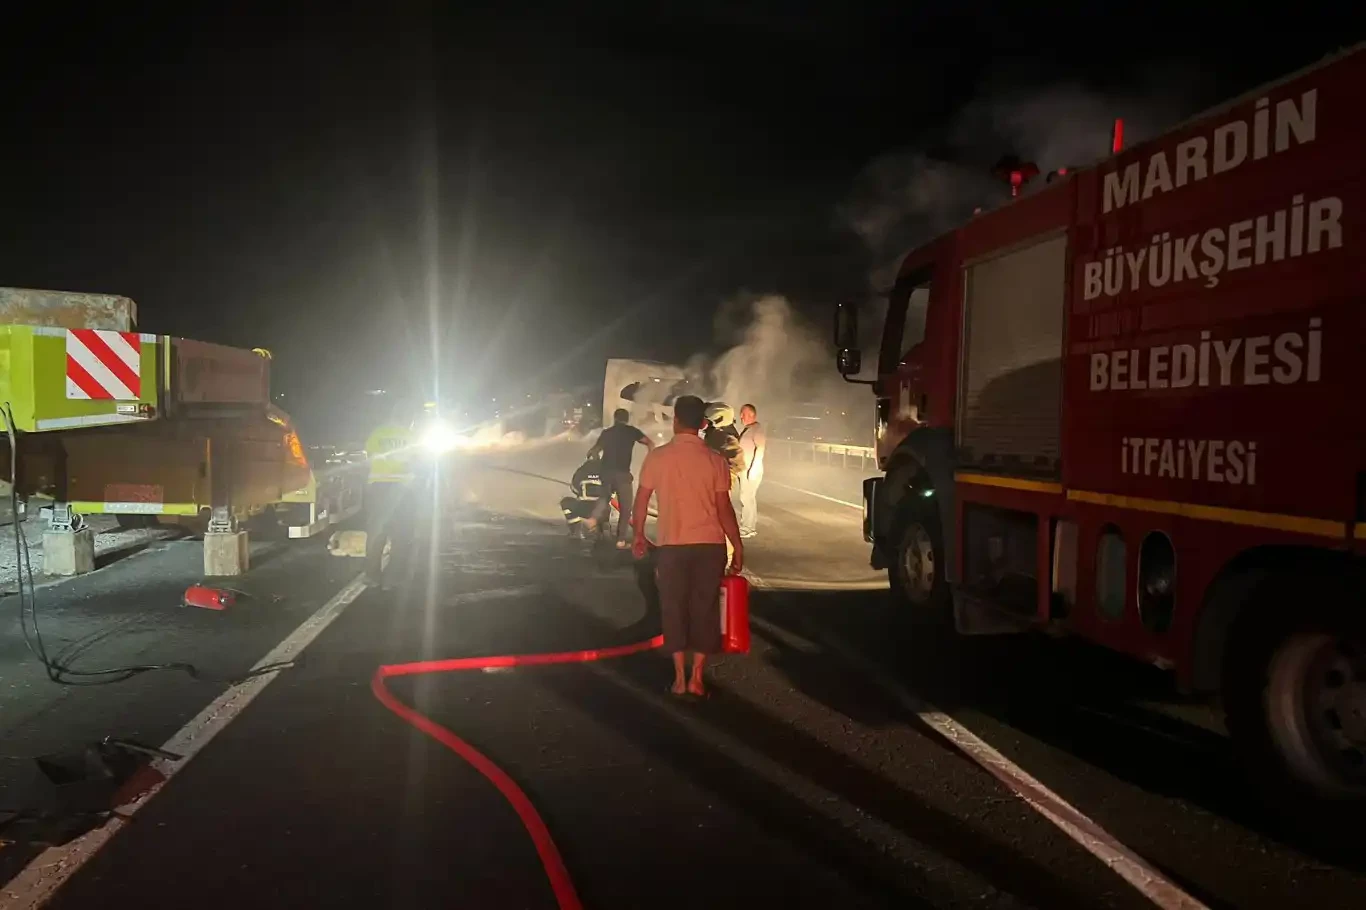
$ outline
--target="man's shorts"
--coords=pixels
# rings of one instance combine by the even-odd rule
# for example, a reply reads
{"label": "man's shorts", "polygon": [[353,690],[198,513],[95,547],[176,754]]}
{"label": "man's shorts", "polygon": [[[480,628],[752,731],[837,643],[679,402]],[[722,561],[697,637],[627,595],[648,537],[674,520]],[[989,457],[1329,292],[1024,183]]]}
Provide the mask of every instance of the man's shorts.
{"label": "man's shorts", "polygon": [[660,546],[655,552],[656,564],[655,571],[660,601],[665,650],[669,652],[692,651],[707,654],[719,653],[721,646],[721,635],[719,605],[719,589],[727,564],[727,550],[724,544]]}

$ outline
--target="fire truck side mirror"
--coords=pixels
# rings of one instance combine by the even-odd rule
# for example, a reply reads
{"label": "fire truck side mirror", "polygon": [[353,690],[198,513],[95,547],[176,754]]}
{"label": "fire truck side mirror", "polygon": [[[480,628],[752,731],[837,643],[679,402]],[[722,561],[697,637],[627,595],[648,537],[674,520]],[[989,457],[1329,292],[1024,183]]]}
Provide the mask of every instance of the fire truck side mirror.
{"label": "fire truck side mirror", "polygon": [[835,311],[834,328],[834,342],[837,353],[837,367],[842,376],[856,375],[861,369],[861,352],[858,347],[858,311],[857,304],[846,302],[837,304]]}

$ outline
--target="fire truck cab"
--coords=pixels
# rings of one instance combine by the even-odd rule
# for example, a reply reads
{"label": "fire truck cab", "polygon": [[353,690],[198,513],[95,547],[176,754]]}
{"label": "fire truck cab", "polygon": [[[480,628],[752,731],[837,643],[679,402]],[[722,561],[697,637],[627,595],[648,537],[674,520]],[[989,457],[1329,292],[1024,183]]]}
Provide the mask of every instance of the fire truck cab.
{"label": "fire truck cab", "polygon": [[[1366,91],[1366,50],[1358,46],[1091,167],[1064,174],[907,255],[890,294],[873,385],[880,475],[865,482],[864,532],[898,596],[916,616],[971,632],[1051,626],[1172,671],[1182,689],[1221,694],[1228,725],[1257,776],[1288,797],[1357,801],[1366,796],[1366,571],[1366,435],[1358,359],[1366,345],[1366,270],[1358,258],[1366,209],[1366,126],[1357,109]],[[851,379],[860,368],[856,307],[840,305],[834,330],[840,372]]]}

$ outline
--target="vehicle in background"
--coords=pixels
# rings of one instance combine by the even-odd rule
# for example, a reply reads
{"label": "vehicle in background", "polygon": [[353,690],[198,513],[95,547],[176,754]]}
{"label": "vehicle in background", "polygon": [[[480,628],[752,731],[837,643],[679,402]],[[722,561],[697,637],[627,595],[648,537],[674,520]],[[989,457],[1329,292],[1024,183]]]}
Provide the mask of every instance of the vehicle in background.
{"label": "vehicle in background", "polygon": [[0,290],[0,348],[4,355],[0,384],[16,444],[19,495],[52,498],[60,507],[52,512],[64,523],[74,514],[155,515],[195,525],[217,510],[224,525],[256,515],[307,480],[309,466],[292,428],[269,418],[270,353],[136,331],[136,306],[128,297],[8,288]]}
{"label": "vehicle in background", "polygon": [[76,533],[85,514],[113,514],[124,527],[163,523],[181,524],[200,534],[211,527],[223,530],[293,503],[332,516],[352,509],[352,499],[337,489],[344,479],[340,472],[314,472],[289,416],[270,402],[270,356],[264,349],[249,350],[136,331],[136,304],[122,296],[0,287],[0,391],[14,443],[18,496],[52,499],[49,522],[53,530]]}
{"label": "vehicle in background", "polygon": [[566,392],[555,392],[534,399],[528,394],[528,403],[517,408],[502,420],[504,433],[520,433],[524,438],[532,439],[556,436],[572,432],[582,420],[584,402],[578,395]]}
{"label": "vehicle in background", "polygon": [[[864,532],[898,596],[916,619],[952,621],[962,633],[1052,627],[1171,671],[1182,690],[1220,694],[1230,730],[1261,789],[1286,807],[1344,806],[1359,814],[1366,795],[1366,456],[1359,363],[1366,336],[1366,277],[1357,252],[1366,204],[1366,130],[1357,110],[1366,89],[1366,52],[1359,46],[1083,170],[1057,171],[1033,193],[1024,167],[1009,174],[1017,198],[908,254],[891,291],[873,386],[880,476],[864,482]],[[839,371],[853,382],[861,367],[855,308],[842,304],[835,318]]]}
{"label": "vehicle in background", "polygon": [[[307,459],[310,466],[309,484],[286,494],[271,509],[275,522],[284,527],[290,538],[306,538],[343,522],[358,514],[362,507],[368,471],[368,460],[364,451],[350,451],[330,446],[307,446]],[[275,416],[283,419],[287,427],[289,418],[276,408],[271,408]]]}
{"label": "vehicle in background", "polygon": [[684,371],[677,367],[656,362],[619,359],[609,359],[606,366],[602,418],[605,423],[617,409],[624,408],[631,413],[631,424],[658,439],[666,439],[672,434],[673,402],[677,397],[688,394],[697,394]]}

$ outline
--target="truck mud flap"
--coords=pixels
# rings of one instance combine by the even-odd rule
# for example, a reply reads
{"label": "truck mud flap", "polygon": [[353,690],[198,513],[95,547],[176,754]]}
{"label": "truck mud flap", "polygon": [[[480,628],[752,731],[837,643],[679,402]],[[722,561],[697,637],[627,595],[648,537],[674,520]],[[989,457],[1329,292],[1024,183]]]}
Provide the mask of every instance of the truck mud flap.
{"label": "truck mud flap", "polygon": [[355,503],[343,509],[331,511],[328,516],[328,520],[329,524],[334,525],[341,523],[361,512],[362,504],[358,499]]}
{"label": "truck mud flap", "polygon": [[308,516],[308,522],[304,524],[288,526],[288,536],[292,539],[299,539],[311,537],[321,531],[343,522],[361,512],[362,504],[358,501],[354,501],[351,505],[339,510],[329,508],[324,510],[320,513],[315,504],[311,504]]}
{"label": "truck mud flap", "polygon": [[320,517],[313,517],[315,513],[311,509],[310,514],[311,521],[306,524],[288,526],[288,538],[293,539],[301,539],[311,537],[318,532],[331,526],[331,522],[325,513]]}
{"label": "truck mud flap", "polygon": [[315,488],[312,494],[314,498],[310,503],[296,502],[291,505],[301,510],[307,504],[306,522],[288,527],[288,537],[295,539],[308,538],[321,531],[346,521],[360,512],[363,506],[363,493],[364,473],[354,470],[347,473],[333,476],[325,481],[322,489]]}

